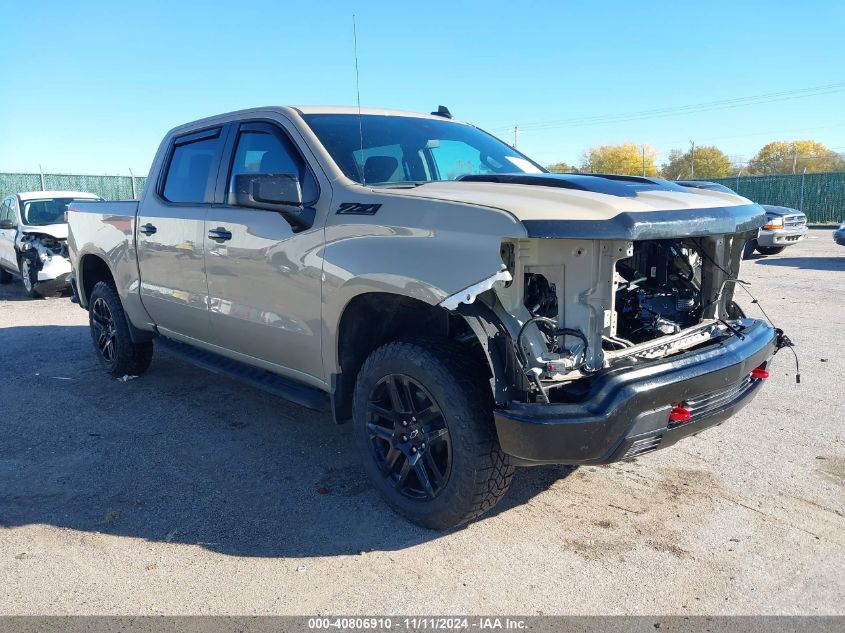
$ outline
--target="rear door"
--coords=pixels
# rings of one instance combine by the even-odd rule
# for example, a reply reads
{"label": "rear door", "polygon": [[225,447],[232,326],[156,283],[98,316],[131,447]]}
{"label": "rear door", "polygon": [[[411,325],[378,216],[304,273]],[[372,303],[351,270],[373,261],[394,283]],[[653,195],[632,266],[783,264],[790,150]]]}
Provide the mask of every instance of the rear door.
{"label": "rear door", "polygon": [[[323,378],[321,347],[321,260],[318,252],[323,247],[325,214],[330,201],[329,187],[324,187],[326,194],[321,197],[319,183],[289,131],[276,121],[249,121],[233,126],[227,153],[230,157],[222,166],[218,182],[220,199],[226,202],[209,209],[206,222],[206,259],[211,323],[215,345],[272,364],[270,368],[317,385]],[[299,179],[306,208],[314,211],[316,218],[312,226],[303,229],[293,226],[280,211],[238,206],[234,195],[236,176],[248,174],[293,174]]]}
{"label": "rear door", "polygon": [[172,140],[156,186],[146,192],[140,206],[136,225],[141,301],[154,322],[162,331],[206,342],[212,338],[208,310],[208,290],[206,281],[204,255],[205,233],[205,215],[213,200],[215,184],[228,126],[219,125],[176,137]]}

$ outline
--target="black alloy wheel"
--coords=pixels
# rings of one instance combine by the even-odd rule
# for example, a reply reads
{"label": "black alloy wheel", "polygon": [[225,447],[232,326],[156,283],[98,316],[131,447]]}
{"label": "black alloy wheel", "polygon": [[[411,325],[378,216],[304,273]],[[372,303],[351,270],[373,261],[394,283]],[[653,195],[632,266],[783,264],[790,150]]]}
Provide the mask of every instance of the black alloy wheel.
{"label": "black alloy wheel", "polygon": [[401,374],[389,374],[381,379],[372,390],[367,405],[367,430],[373,455],[382,475],[392,487],[404,496],[412,499],[429,500],[434,498],[442,491],[449,479],[452,461],[450,434],[442,411],[430,393],[418,382],[409,376]]}
{"label": "black alloy wheel", "polygon": [[112,364],[116,357],[116,347],[115,343],[116,329],[115,321],[109,308],[104,298],[98,297],[93,303],[91,307],[91,326],[94,331],[96,349],[106,364]]}

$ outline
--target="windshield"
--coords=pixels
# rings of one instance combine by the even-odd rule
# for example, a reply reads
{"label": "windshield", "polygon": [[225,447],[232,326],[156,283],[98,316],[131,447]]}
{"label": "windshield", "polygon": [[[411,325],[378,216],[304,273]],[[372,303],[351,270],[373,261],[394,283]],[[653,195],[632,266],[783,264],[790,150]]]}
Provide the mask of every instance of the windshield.
{"label": "windshield", "polygon": [[468,174],[519,173],[541,173],[543,169],[501,141],[474,127],[450,121],[404,116],[341,114],[311,114],[302,116],[341,170],[350,180],[369,185],[388,185],[392,183],[421,183],[456,179]]}
{"label": "windshield", "polygon": [[88,198],[51,198],[53,199],[28,200],[22,202],[22,219],[24,224],[34,226],[44,226],[54,224],[61,224],[66,223],[65,214],[70,203],[81,201],[91,201],[94,199]]}

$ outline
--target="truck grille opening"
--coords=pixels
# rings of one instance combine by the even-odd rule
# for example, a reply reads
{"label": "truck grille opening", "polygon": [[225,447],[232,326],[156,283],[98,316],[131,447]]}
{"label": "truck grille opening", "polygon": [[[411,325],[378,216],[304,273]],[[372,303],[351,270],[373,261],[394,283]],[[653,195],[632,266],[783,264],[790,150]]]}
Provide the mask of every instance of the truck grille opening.
{"label": "truck grille opening", "polygon": [[655,240],[635,243],[632,256],[617,263],[616,271],[621,279],[616,293],[617,337],[638,344],[676,333],[699,323],[705,307],[702,295],[702,259],[697,252],[694,244],[678,240]]}
{"label": "truck grille opening", "polygon": [[693,422],[731,404],[742,397],[760,381],[753,378],[749,375],[739,382],[726,387],[685,401],[685,407],[690,410],[691,414],[689,422]]}
{"label": "truck grille opening", "polygon": [[662,434],[652,436],[634,441],[624,455],[623,459],[633,458],[638,456],[658,449],[663,438]]}
{"label": "truck grille opening", "polygon": [[793,215],[791,216],[786,216],[784,219],[784,228],[797,228],[806,225],[806,217],[802,215]]}

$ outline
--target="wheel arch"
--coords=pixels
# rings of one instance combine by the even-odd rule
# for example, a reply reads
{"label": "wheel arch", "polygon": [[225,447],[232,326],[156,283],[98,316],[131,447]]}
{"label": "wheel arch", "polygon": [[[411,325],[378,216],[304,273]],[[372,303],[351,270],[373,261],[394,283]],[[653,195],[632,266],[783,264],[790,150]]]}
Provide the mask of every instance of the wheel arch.
{"label": "wheel arch", "polygon": [[358,294],[348,302],[341,313],[336,330],[334,350],[336,362],[334,371],[330,372],[332,409],[335,422],[343,422],[351,417],[352,394],[358,373],[367,357],[378,347],[401,338],[421,337],[454,339],[479,361],[479,367],[485,368],[496,403],[503,403],[512,398],[517,381],[514,376],[515,360],[507,331],[492,311],[478,300],[471,305],[463,304],[453,311],[403,294],[381,291],[375,291]]}
{"label": "wheel arch", "polygon": [[[116,278],[106,259],[95,253],[89,253],[81,256],[77,267],[75,271],[79,303],[81,307],[87,310],[89,298],[96,284],[102,281],[109,282],[117,288]],[[127,312],[126,318],[131,340],[135,343],[151,341],[156,333],[138,329],[132,322]]]}

